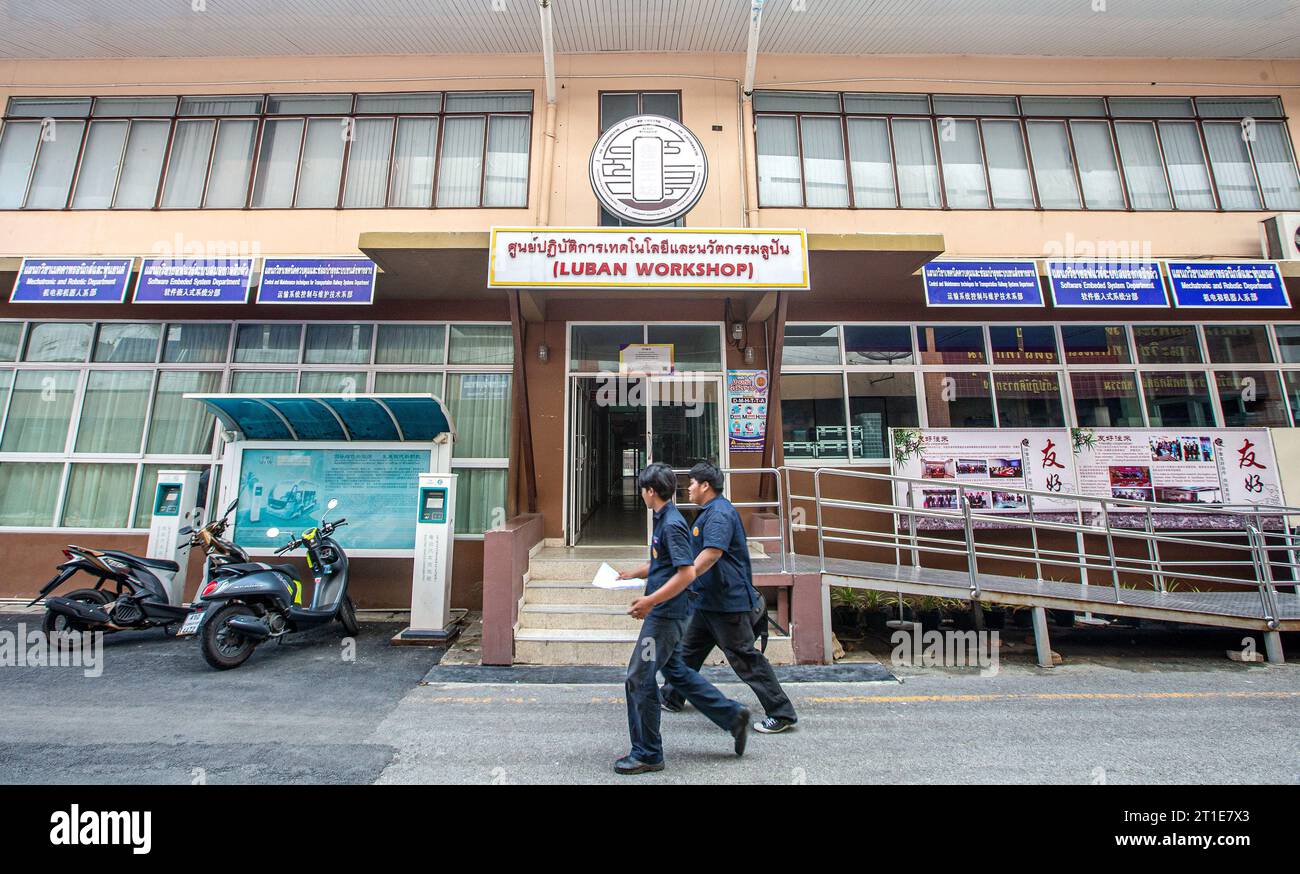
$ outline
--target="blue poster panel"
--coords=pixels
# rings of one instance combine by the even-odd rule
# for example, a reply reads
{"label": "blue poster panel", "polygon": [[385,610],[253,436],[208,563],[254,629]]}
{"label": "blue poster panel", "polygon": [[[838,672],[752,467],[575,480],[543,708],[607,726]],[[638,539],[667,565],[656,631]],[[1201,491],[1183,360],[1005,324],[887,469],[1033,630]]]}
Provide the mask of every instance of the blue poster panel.
{"label": "blue poster panel", "polygon": [[13,303],[96,303],[120,304],[125,300],[134,260],[130,258],[80,259],[76,258],[25,258],[20,266],[10,298]]}
{"label": "blue poster panel", "polygon": [[1044,301],[1035,261],[932,261],[923,267],[923,277],[927,306],[1043,307]]}
{"label": "blue poster panel", "polygon": [[367,259],[349,258],[265,258],[257,299],[257,303],[324,304],[372,304],[377,269],[375,263]]}
{"label": "blue poster panel", "polygon": [[1150,308],[1165,308],[1169,306],[1168,294],[1159,263],[1154,261],[1084,260],[1047,260],[1047,274],[1055,307],[1088,307],[1092,306]]}
{"label": "blue poster panel", "polygon": [[[340,502],[329,518],[346,518],[349,524],[340,530],[337,539],[347,549],[401,550],[414,548],[415,531],[413,507],[417,506],[418,474],[430,471],[430,450],[366,449],[283,448],[243,450],[235,524],[237,544],[247,548],[278,547],[320,522],[332,497]],[[266,531],[277,527],[280,534],[272,539]]]}
{"label": "blue poster panel", "polygon": [[241,304],[247,302],[251,284],[254,258],[145,258],[137,280],[134,303],[210,303]]}
{"label": "blue poster panel", "polygon": [[1175,306],[1182,308],[1261,308],[1290,308],[1289,297],[1277,263],[1272,262],[1252,261],[1236,262],[1212,261],[1166,261]]}

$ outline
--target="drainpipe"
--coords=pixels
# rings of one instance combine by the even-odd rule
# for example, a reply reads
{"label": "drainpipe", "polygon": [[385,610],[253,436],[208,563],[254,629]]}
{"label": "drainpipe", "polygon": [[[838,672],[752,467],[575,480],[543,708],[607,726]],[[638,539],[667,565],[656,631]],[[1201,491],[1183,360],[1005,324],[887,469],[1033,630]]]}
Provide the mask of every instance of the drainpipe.
{"label": "drainpipe", "polygon": [[744,227],[753,227],[757,224],[758,208],[756,186],[750,183],[757,178],[756,158],[754,152],[754,120],[752,100],[756,71],[757,56],[763,8],[766,0],[751,0],[751,19],[749,27],[745,74],[741,102],[742,126],[741,136],[744,177],[743,181],[745,204]]}
{"label": "drainpipe", "polygon": [[546,108],[543,149],[543,164],[538,197],[537,225],[542,227],[549,226],[549,220],[556,134],[556,120],[557,96],[551,0],[538,0],[539,7],[545,76]]}

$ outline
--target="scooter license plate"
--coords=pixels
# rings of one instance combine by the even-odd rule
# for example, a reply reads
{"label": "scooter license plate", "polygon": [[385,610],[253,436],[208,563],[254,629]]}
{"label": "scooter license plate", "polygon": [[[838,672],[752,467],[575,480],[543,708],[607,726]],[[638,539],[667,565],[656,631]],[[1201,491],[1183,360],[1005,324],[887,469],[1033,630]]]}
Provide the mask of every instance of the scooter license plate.
{"label": "scooter license plate", "polygon": [[178,631],[176,636],[187,636],[196,634],[203,617],[205,611],[197,611],[188,615],[184,622]]}

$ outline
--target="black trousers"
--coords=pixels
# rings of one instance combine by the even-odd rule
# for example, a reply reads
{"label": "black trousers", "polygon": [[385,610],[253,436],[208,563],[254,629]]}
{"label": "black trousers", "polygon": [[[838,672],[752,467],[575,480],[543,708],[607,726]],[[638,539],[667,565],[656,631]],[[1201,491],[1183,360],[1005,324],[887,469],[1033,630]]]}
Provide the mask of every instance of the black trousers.
{"label": "black trousers", "polygon": [[[698,671],[715,647],[721,648],[727,661],[735,672],[754,692],[769,717],[795,721],[796,715],[792,703],[782,688],[770,663],[755,646],[755,638],[749,612],[729,613],[695,609],[680,645],[681,660],[693,671]],[[660,690],[663,700],[680,707],[686,698],[668,682]]]}

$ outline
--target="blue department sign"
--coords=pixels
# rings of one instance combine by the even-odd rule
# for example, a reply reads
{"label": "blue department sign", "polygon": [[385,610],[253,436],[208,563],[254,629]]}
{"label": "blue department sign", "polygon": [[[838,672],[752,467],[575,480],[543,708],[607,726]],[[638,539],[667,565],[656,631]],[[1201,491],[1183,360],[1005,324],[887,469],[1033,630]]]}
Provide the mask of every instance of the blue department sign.
{"label": "blue department sign", "polygon": [[692,132],[676,121],[658,115],[640,115],[625,119],[610,127],[597,141],[590,158],[590,181],[598,200],[611,213],[633,223],[648,225],[670,224],[690,211],[701,197],[707,181],[707,158],[702,144]]}

